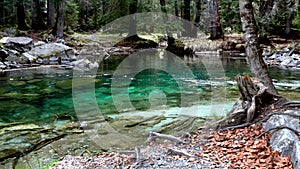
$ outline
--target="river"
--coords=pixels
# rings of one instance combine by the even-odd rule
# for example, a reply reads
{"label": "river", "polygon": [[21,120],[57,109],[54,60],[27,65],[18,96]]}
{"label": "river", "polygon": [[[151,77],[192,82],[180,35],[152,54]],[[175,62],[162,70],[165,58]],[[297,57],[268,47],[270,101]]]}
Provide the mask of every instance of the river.
{"label": "river", "polygon": [[[233,77],[238,74],[249,73],[249,69],[245,58],[241,57],[222,57],[218,55],[205,54],[179,58],[163,51],[146,51],[138,52],[129,56],[112,56],[100,62],[98,71],[88,73],[69,69],[43,67],[26,70],[18,70],[0,73],[0,123],[2,127],[12,124],[33,124],[41,126],[59,125],[66,121],[80,121],[82,128],[91,121],[104,119],[112,128],[123,135],[132,135],[145,138],[149,131],[169,132],[174,130],[179,131],[194,128],[189,124],[184,124],[184,122],[194,123],[199,118],[203,121],[203,117],[216,117],[225,115],[239,95]],[[270,69],[270,73],[280,94],[290,99],[300,99],[300,72],[296,71],[277,69]],[[181,119],[181,127],[176,128],[169,124],[174,120],[178,120],[182,117],[190,117]],[[110,146],[117,147],[121,143],[110,140],[110,144],[99,145],[103,147]],[[2,140],[0,145],[2,150],[13,141]],[[97,132],[104,135],[111,129],[103,130],[100,124],[97,128]],[[86,130],[87,135],[93,140],[95,133]],[[115,123],[118,119],[123,122],[125,118],[126,123]],[[120,134],[110,138],[119,139]],[[137,127],[131,130],[128,126]],[[133,118],[128,121],[129,116]],[[126,128],[125,131],[119,128]]]}

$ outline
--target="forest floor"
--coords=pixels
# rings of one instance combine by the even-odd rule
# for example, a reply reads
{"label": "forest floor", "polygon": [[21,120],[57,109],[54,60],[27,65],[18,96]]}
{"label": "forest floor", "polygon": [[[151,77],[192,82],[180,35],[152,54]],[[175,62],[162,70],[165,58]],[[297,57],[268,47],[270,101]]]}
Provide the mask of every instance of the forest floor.
{"label": "forest floor", "polygon": [[282,157],[279,152],[274,152],[269,144],[270,134],[266,134],[260,137],[259,136],[263,131],[262,125],[255,124],[244,128],[227,130],[222,132],[215,131],[202,128],[180,137],[179,137],[184,143],[174,143],[174,142],[161,139],[156,142],[149,142],[149,145],[132,151],[124,152],[101,153],[95,156],[86,157],[76,156],[67,156],[52,168],[55,169],[84,168],[97,169],[95,168],[103,169],[120,168],[124,169],[141,168],[145,169],[162,168],[178,168],[182,169],[193,168],[223,168],[241,168],[245,169],[256,168],[292,169],[293,167],[289,157]]}

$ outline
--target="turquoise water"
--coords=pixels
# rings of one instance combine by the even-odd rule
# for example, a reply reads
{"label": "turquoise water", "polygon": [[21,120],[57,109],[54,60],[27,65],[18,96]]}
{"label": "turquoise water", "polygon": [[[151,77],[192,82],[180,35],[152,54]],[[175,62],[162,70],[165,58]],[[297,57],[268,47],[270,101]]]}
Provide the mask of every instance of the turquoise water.
{"label": "turquoise water", "polygon": [[[196,104],[205,106],[214,103],[231,103],[237,99],[238,95],[236,87],[228,82],[233,81],[235,75],[239,73],[249,72],[245,59],[220,59],[224,68],[210,66],[206,66],[210,63],[198,57],[173,60],[166,61],[158,54],[153,56],[133,61],[128,58],[116,57],[112,57],[102,62],[97,72],[92,74],[79,76],[73,74],[72,70],[65,70],[49,68],[43,68],[13,72],[2,73],[0,79],[0,124],[19,122],[32,122],[42,124],[52,122],[59,119],[67,119],[76,120],[77,116],[75,112],[76,104],[78,109],[83,109],[86,113],[94,111],[97,109],[104,115],[118,114],[138,110],[147,110],[174,107],[188,107]],[[285,91],[291,91],[294,93],[299,93],[300,71],[289,71],[285,70],[271,69],[271,77],[279,84],[294,84],[289,87],[280,87]],[[80,79],[84,83],[74,83],[74,79]],[[78,100],[74,104],[74,97]],[[212,72],[215,73],[212,78]],[[97,107],[92,103],[96,103]]]}

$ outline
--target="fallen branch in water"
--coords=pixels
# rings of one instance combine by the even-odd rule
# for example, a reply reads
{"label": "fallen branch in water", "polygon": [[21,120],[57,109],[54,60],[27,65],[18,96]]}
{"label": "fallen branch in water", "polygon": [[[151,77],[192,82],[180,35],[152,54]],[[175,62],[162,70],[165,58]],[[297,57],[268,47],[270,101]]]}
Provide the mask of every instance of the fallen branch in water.
{"label": "fallen branch in water", "polygon": [[150,132],[150,134],[148,138],[148,140],[149,142],[154,141],[155,141],[155,139],[159,138],[168,140],[173,141],[177,143],[181,143],[183,144],[187,143],[183,140],[177,137],[169,135],[157,133],[155,132]]}

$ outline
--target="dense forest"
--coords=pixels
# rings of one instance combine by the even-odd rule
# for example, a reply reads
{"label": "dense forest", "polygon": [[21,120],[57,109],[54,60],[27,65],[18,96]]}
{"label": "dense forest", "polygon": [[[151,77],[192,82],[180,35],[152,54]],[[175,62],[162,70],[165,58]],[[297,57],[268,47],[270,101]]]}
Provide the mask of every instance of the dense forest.
{"label": "dense forest", "polygon": [[[21,32],[25,30],[36,31],[47,30],[52,32],[52,34],[58,38],[62,38],[64,33],[81,32],[92,32],[102,30],[104,25],[123,16],[138,12],[162,12],[180,17],[192,22],[201,31],[209,34],[211,39],[221,38],[223,33],[242,32],[239,10],[239,4],[238,0],[149,0],[141,1],[143,0],[0,0],[0,30],[13,27]],[[300,29],[300,7],[299,0],[253,0],[255,18],[258,24],[260,37],[264,38],[270,35],[277,35],[287,38],[298,38]],[[182,36],[186,36],[183,31]]]}

